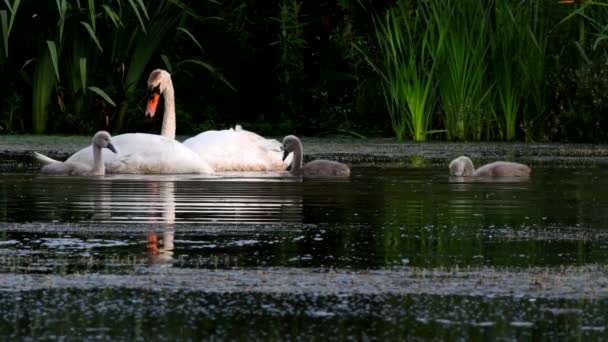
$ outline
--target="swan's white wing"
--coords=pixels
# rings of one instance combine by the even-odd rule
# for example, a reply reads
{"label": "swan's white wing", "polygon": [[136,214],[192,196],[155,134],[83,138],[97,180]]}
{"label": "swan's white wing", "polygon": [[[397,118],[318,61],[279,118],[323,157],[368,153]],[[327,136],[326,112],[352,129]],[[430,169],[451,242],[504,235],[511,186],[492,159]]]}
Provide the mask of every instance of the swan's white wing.
{"label": "swan's white wing", "polygon": [[285,170],[291,161],[282,161],[281,143],[273,139],[266,139],[254,133],[242,130],[238,126],[236,130],[206,131],[184,141],[184,145],[199,155],[202,159],[206,160],[215,171],[258,171]]}
{"label": "swan's white wing", "polygon": [[[156,135],[141,133],[129,133],[112,137],[112,142],[117,151],[116,155],[107,149],[102,150],[107,173],[159,174],[186,173],[213,173],[213,169],[195,153],[177,141]],[[78,162],[93,166],[93,158],[92,147],[88,146],[69,157],[67,161]]]}

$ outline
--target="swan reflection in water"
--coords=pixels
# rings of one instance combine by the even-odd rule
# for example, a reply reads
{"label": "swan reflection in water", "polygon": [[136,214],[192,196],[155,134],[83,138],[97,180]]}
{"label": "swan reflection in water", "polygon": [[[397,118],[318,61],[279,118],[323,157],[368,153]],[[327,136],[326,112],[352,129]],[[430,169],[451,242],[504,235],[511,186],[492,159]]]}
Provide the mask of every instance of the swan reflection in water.
{"label": "swan reflection in water", "polygon": [[[174,181],[168,181],[166,182],[149,182],[148,187],[152,193],[158,195],[160,205],[151,211],[155,214],[150,218],[151,231],[146,234],[146,238],[147,242],[146,247],[147,263],[150,265],[157,265],[170,266],[174,261],[174,242],[175,232],[174,228],[175,218],[175,185]],[[158,224],[163,228],[162,238],[159,242],[158,234],[155,229]]]}
{"label": "swan reflection in water", "polygon": [[146,236],[146,253],[149,264],[157,264],[170,265],[174,260],[174,256],[179,247],[175,240],[175,233],[179,233],[178,224],[199,224],[243,224],[302,223],[302,196],[298,179],[277,177],[268,173],[260,173],[255,177],[247,177],[231,172],[215,178],[195,176],[173,175],[146,176],[114,175],[101,179],[95,195],[93,220],[99,222],[126,223],[142,223],[149,227]]}

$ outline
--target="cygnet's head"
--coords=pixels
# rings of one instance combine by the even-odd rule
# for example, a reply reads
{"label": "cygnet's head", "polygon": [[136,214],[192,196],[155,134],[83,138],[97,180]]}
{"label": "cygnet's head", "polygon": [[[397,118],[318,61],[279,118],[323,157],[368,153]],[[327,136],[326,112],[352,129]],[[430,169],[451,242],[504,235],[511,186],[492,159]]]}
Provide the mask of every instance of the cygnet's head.
{"label": "cygnet's head", "polygon": [[301,143],[299,139],[296,136],[292,135],[287,135],[283,140],[282,146],[283,154],[283,158],[281,159],[285,160],[289,154],[290,153],[296,151],[296,150],[301,148]]}
{"label": "cygnet's head", "polygon": [[469,158],[465,156],[461,156],[451,161],[449,165],[450,175],[453,176],[469,176],[473,175],[474,171],[474,166],[472,162]]}
{"label": "cygnet's head", "polygon": [[100,148],[107,148],[111,150],[112,152],[117,153],[117,152],[114,146],[112,145],[111,140],[111,136],[108,132],[104,131],[99,131],[94,135],[93,140],[93,145]]}
{"label": "cygnet's head", "polygon": [[169,73],[165,70],[161,69],[156,69],[150,73],[147,83],[148,85],[147,95],[148,99],[146,111],[146,116],[154,117],[159,100],[160,96],[171,82],[171,77]]}

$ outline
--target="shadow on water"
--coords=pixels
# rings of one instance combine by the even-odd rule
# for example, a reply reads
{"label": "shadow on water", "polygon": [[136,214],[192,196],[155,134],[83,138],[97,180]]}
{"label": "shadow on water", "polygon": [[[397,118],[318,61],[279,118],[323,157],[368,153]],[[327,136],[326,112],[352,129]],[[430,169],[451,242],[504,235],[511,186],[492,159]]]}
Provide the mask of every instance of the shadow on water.
{"label": "shadow on water", "polygon": [[[350,179],[301,180],[282,173],[224,174],[217,176],[110,176],[95,178],[44,177],[39,175],[5,174],[0,180],[0,271],[5,277],[0,282],[2,302],[0,329],[6,338],[46,337],[72,333],[79,337],[182,338],[271,338],[303,336],[313,338],[384,336],[409,336],[447,338],[553,338],[604,334],[605,319],[597,314],[605,303],[605,291],[597,289],[608,280],[602,264],[606,261],[608,209],[608,172],[601,168],[568,169],[536,168],[530,180],[510,179],[502,180],[450,178],[443,167],[381,168],[355,168]],[[176,322],[190,322],[186,330],[177,330]],[[142,325],[153,321],[154,330]],[[552,325],[566,322],[559,330]],[[56,311],[65,306],[63,317]]]}

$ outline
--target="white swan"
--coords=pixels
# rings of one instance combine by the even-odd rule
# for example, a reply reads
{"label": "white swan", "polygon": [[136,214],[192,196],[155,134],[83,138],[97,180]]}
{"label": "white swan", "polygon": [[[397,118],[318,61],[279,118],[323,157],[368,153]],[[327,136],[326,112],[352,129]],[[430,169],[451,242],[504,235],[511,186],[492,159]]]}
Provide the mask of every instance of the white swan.
{"label": "white swan", "polygon": [[464,155],[451,161],[449,165],[450,175],[455,176],[460,176],[464,177],[468,176],[491,177],[529,177],[531,170],[527,165],[513,162],[499,161],[484,165],[477,169],[475,169],[472,160]]}
{"label": "white swan", "polygon": [[[112,139],[118,155],[113,155],[104,151],[103,156],[107,173],[150,174],[204,173],[213,173],[213,169],[194,152],[173,138],[175,134],[175,113],[173,97],[173,89],[170,78],[164,80],[162,71],[156,70],[150,74],[148,82],[150,91],[148,101],[148,108],[156,106],[160,92],[164,93],[165,105],[165,115],[163,119],[162,134],[168,136],[162,136],[143,133],[130,133],[118,135]],[[92,147],[90,146],[77,152],[68,158],[66,162],[77,162],[93,166]],[[44,164],[55,161],[38,153],[35,157]]]}
{"label": "white swan", "polygon": [[[252,132],[244,130],[238,125],[233,129],[205,131],[184,141],[183,144],[196,153],[201,159],[206,161],[215,171],[273,171],[286,170],[291,160],[291,156],[287,161],[282,159],[281,143],[274,139],[266,139]],[[151,73],[148,84],[149,100],[145,114],[153,118],[160,95],[164,96],[165,110],[161,135],[171,138],[175,138],[175,111],[174,90],[170,75],[166,70],[156,69]]]}
{"label": "white swan", "polygon": [[305,177],[330,177],[335,176],[342,177],[346,177],[350,176],[350,168],[345,164],[328,160],[313,160],[303,165],[303,147],[301,142],[295,135],[288,135],[283,140],[284,159],[289,153],[293,152],[293,162],[291,170],[292,174]]}
{"label": "white swan", "polygon": [[[99,131],[94,136],[92,142],[93,149],[92,153],[94,162],[92,167],[89,165],[76,162],[68,162],[50,161],[50,163],[42,167],[41,173],[45,174],[75,176],[100,176],[105,175],[105,167],[102,158],[102,149],[107,148],[116,154],[116,151],[111,141],[111,137],[109,133],[105,131]],[[35,151],[34,154],[38,154]]]}

